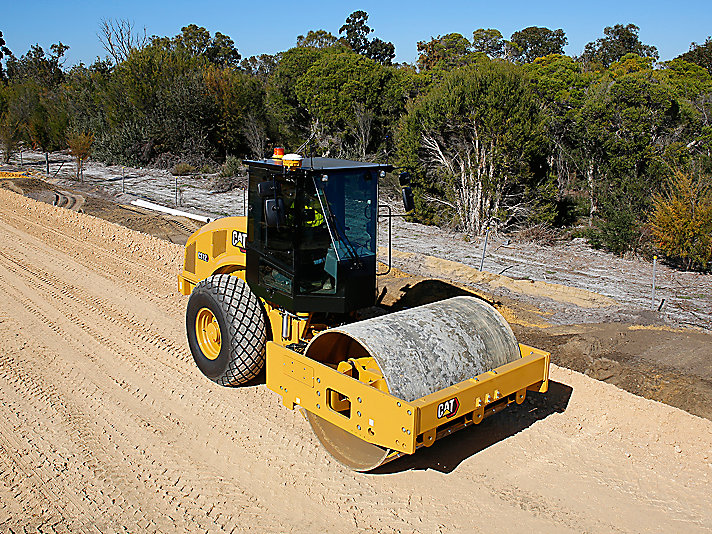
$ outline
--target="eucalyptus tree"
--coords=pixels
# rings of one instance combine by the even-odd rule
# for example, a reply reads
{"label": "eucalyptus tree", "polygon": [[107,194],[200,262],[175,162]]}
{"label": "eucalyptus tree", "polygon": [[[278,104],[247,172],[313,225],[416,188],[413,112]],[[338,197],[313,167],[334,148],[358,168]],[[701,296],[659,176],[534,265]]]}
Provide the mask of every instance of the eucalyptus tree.
{"label": "eucalyptus tree", "polygon": [[540,192],[547,189],[548,174],[546,164],[547,144],[544,138],[544,121],[530,83],[519,66],[496,61],[482,60],[475,64],[451,71],[427,93],[416,101],[402,121],[399,137],[399,155],[401,164],[415,171],[420,183],[420,193],[417,200],[421,216],[427,218],[438,211],[454,218],[462,230],[473,235],[481,234],[494,219],[501,226],[531,217],[537,209],[547,209],[537,197]]}

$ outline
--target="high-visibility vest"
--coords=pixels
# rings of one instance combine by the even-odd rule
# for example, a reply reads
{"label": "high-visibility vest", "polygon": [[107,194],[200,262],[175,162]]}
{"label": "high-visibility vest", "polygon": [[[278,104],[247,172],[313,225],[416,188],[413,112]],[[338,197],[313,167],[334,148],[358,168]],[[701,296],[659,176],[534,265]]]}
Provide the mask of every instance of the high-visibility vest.
{"label": "high-visibility vest", "polygon": [[323,213],[321,211],[321,206],[314,206],[315,203],[318,203],[318,201],[312,201],[311,206],[307,205],[306,207],[311,207],[313,211],[314,215],[312,219],[304,221],[305,226],[310,227],[318,227],[323,225],[325,220]]}

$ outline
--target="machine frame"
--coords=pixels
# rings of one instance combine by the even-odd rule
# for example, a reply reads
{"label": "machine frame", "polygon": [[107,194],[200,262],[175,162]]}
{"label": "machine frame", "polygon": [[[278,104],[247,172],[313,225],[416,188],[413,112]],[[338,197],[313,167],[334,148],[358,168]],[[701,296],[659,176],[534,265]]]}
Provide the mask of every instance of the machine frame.
{"label": "machine frame", "polygon": [[[351,358],[345,354],[342,362],[321,362],[304,355],[304,347],[315,335],[341,323],[357,320],[354,309],[372,305],[375,300],[375,262],[366,275],[372,278],[371,295],[347,304],[345,291],[339,298],[322,299],[328,306],[293,299],[277,298],[259,286],[249,271],[263,251],[254,251],[255,232],[253,219],[244,216],[222,218],[209,223],[191,237],[186,245],[183,271],[178,276],[179,292],[188,296],[200,281],[216,274],[228,274],[245,280],[262,303],[268,331],[266,350],[266,386],[282,397],[283,404],[290,409],[302,408],[364,441],[389,450],[387,460],[415,452],[419,447],[430,446],[438,439],[462,428],[475,424],[512,403],[522,404],[528,391],[547,392],[550,353],[519,343],[520,358],[482,374],[410,402],[391,395],[375,360],[369,357]],[[272,173],[287,173],[274,161],[250,162],[251,167]],[[385,166],[365,164],[365,169],[376,172],[385,170]],[[250,177],[250,194],[255,195],[257,187]],[[253,213],[256,209],[253,198],[249,204]],[[300,171],[308,178],[310,170]],[[335,314],[323,313],[334,308]],[[338,300],[338,306],[330,305]]]}
{"label": "machine frame", "polygon": [[543,393],[548,390],[548,376],[550,353],[520,343],[522,358],[411,402],[407,402],[371,385],[383,378],[372,358],[359,358],[353,365],[359,372],[355,378],[273,342],[267,342],[267,387],[281,396],[284,406],[291,409],[303,408],[367,442],[389,449],[395,454],[413,454],[420,446],[430,446],[439,438],[481,421],[512,403],[523,404],[528,390]]}

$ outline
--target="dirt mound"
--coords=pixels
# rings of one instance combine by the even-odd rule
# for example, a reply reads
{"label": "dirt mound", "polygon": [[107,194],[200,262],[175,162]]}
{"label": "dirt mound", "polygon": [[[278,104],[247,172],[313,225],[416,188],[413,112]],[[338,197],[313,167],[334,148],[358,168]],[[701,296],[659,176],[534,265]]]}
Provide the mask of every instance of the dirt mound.
{"label": "dirt mound", "polygon": [[665,327],[651,327],[614,323],[554,327],[545,329],[534,328],[513,324],[518,339],[551,352],[553,361],[562,366],[576,370],[596,379],[605,381],[638,395],[678,407],[697,415],[712,419],[712,336],[707,333],[689,329],[672,329]]}
{"label": "dirt mound", "polygon": [[0,200],[3,204],[12,202],[23,215],[28,216],[44,227],[48,238],[55,233],[68,234],[85,243],[138,259],[142,262],[177,269],[182,265],[183,247],[165,241],[149,235],[124,230],[117,232],[117,225],[93,216],[48,205],[44,203],[18,197],[8,192],[0,191]]}
{"label": "dirt mound", "polygon": [[419,264],[421,269],[433,272],[438,272],[445,279],[485,286],[494,290],[501,288],[517,294],[540,298],[546,298],[567,304],[571,304],[583,308],[606,308],[618,305],[616,301],[608,297],[583,289],[565,286],[560,284],[529,280],[516,280],[504,275],[480,271],[472,267],[453,261],[425,255],[393,250],[393,258],[404,264]]}

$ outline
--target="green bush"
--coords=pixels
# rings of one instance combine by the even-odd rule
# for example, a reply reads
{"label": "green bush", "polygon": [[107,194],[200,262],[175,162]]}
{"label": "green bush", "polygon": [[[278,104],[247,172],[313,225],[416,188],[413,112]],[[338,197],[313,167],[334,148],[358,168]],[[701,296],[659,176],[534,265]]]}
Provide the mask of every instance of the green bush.
{"label": "green bush", "polygon": [[245,173],[244,168],[242,164],[240,159],[234,156],[228,155],[220,171],[220,177],[236,177],[241,175]]}
{"label": "green bush", "polygon": [[181,162],[171,168],[169,172],[175,176],[183,176],[192,174],[196,171],[195,167],[189,164]]}
{"label": "green bush", "polygon": [[641,234],[639,225],[632,211],[624,206],[617,210],[612,209],[606,211],[602,220],[598,221],[597,226],[590,236],[589,241],[594,248],[604,248],[616,254],[621,255],[626,252],[637,249],[640,239]]}

